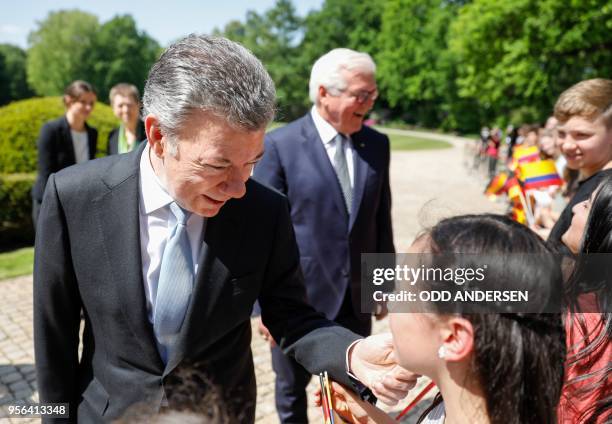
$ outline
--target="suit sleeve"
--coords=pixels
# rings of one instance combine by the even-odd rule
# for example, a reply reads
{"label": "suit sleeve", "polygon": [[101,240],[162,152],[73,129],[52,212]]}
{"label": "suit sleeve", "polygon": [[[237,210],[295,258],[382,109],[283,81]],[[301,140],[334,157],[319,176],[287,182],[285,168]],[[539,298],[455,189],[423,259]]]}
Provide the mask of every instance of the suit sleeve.
{"label": "suit sleeve", "polygon": [[56,135],[53,127],[47,123],[41,129],[37,143],[38,156],[37,160],[38,164],[38,179],[44,184],[40,188],[40,196],[37,200],[41,201],[44,191],[45,185],[51,173],[57,171],[57,166],[56,162],[57,158],[57,154],[55,146],[55,141]]}
{"label": "suit sleeve", "polygon": [[274,188],[287,195],[287,186],[285,174],[280,160],[276,143],[270,135],[267,135],[265,139],[265,154],[255,168],[253,175],[254,179],[264,184]]}
{"label": "suit sleeve", "polygon": [[390,179],[390,145],[388,137],[384,135],[386,148],[385,153],[386,168],[383,181],[379,207],[376,216],[378,232],[377,249],[376,251],[380,253],[395,253],[395,250],[393,238],[393,232],[391,210],[391,206],[392,202],[391,198]]}
{"label": "suit sleeve", "polygon": [[70,402],[70,412],[76,413],[78,401],[78,383],[77,379],[79,332],[81,303],[71,257],[71,251],[66,221],[56,186],[55,173],[49,179],[40,213],[38,230],[36,234],[33,296],[35,361],[40,402]]}
{"label": "suit sleeve", "polygon": [[273,246],[266,271],[264,287],[259,299],[263,322],[270,331],[275,340],[285,353],[295,358],[305,369],[314,374],[327,370],[335,380],[347,385],[351,384],[345,369],[346,351],[350,343],[362,337],[328,320],[306,303],[306,295],[300,266],[298,250],[291,223],[287,201],[284,200],[278,213]]}

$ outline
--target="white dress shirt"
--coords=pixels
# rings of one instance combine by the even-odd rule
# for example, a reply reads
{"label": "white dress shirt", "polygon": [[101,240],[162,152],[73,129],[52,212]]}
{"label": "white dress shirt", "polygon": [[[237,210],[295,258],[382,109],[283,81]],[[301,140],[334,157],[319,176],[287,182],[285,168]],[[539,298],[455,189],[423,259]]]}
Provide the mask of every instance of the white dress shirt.
{"label": "white dress shirt", "polygon": [[[162,257],[168,239],[176,223],[176,219],[169,206],[174,200],[166,191],[153,169],[150,159],[150,149],[147,144],[140,159],[139,216],[142,269],[148,316],[149,320],[152,324]],[[203,239],[204,218],[192,213],[187,222],[186,226],[191,248],[195,276],[197,273],[199,255]]]}
{"label": "white dress shirt", "polygon": [[[312,106],[311,115],[316,129],[322,141],[332,165],[334,165],[334,157],[336,150],[336,144],[334,139],[338,133],[335,128],[321,117],[316,108],[316,106]],[[354,152],[351,141],[344,144],[345,154],[348,170],[351,188],[352,190],[354,187],[354,162],[353,158]],[[351,140],[350,136],[345,134],[345,135],[349,141]]]}
{"label": "white dress shirt", "polygon": [[71,134],[76,163],[78,164],[89,160],[89,152],[88,135],[87,131],[77,131],[71,130]]}

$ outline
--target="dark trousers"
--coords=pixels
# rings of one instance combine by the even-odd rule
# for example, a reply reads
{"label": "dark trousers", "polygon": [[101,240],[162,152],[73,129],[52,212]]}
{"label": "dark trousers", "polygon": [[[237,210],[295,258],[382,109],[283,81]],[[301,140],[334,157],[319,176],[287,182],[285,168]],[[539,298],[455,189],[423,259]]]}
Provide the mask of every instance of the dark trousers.
{"label": "dark trousers", "polygon": [[[312,375],[292,358],[284,355],[280,347],[276,346],[271,349],[273,369],[276,375],[275,386],[275,401],[280,423],[307,423],[307,398],[305,389]],[[334,321],[356,333],[366,337],[371,333],[371,316],[368,314],[354,313],[350,290],[347,290],[340,311]]]}

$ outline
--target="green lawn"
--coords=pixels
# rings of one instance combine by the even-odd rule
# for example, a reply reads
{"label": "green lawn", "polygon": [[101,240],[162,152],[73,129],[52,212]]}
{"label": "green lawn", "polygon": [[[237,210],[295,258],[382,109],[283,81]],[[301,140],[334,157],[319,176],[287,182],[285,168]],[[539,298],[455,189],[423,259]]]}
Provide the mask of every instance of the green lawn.
{"label": "green lawn", "polygon": [[452,145],[446,141],[426,139],[403,135],[392,134],[388,134],[391,144],[391,150],[429,150],[450,148]]}
{"label": "green lawn", "polygon": [[4,253],[0,253],[0,280],[13,277],[30,274],[32,273],[33,269],[34,247],[28,247]]}
{"label": "green lawn", "polygon": [[[388,134],[391,144],[391,150],[430,150],[450,148],[452,145],[445,141],[427,139],[403,135],[392,134]],[[268,125],[267,132],[285,125],[287,124],[283,122],[273,121]],[[385,132],[384,128],[376,128],[384,133]]]}

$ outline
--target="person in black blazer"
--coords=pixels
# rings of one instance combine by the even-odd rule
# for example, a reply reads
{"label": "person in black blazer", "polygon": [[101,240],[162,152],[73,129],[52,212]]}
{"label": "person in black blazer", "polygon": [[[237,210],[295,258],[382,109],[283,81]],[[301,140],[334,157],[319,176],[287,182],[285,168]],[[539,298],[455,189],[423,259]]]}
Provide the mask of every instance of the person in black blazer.
{"label": "person in black blazer", "polygon": [[[371,333],[371,314],[361,311],[361,253],[395,253],[391,217],[391,196],[389,180],[390,147],[388,137],[362,124],[364,117],[372,107],[377,95],[374,63],[369,55],[347,49],[334,49],[318,59],[313,66],[310,82],[310,97],[314,104],[312,110],[301,118],[267,134],[265,138],[265,154],[254,170],[255,179],[274,188],[287,195],[291,209],[291,216],[299,248],[308,301],[328,318],[365,337]],[[272,362],[276,374],[275,397],[280,421],[288,423],[307,422],[305,389],[310,379],[310,373],[272,343]],[[338,167],[338,144],[341,144],[348,173],[344,188]],[[260,331],[270,342],[266,329],[262,327]],[[377,317],[381,318],[387,313],[380,310]]]}
{"label": "person in black blazer", "polygon": [[[286,197],[250,179],[253,164],[262,156],[265,127],[275,114],[275,88],[263,65],[242,46],[222,38],[191,35],[169,47],[151,69],[143,97],[147,143],[126,154],[109,156],[60,171],[49,178],[41,210],[35,249],[34,284],[34,348],[40,403],[69,402],[71,422],[92,423],[109,422],[124,415],[130,405],[144,403],[157,411],[172,399],[168,382],[182,367],[202,371],[223,395],[223,404],[238,416],[234,422],[254,422],[256,384],[251,348],[250,314],[255,300],[260,302],[263,321],[280,346],[313,373],[327,370],[334,379],[348,385],[354,383],[346,371],[351,371],[359,380],[371,383],[374,394],[393,402],[406,395],[414,377],[394,363],[390,337],[359,340],[360,336],[326,319],[306,303],[300,263]],[[79,332],[82,315],[84,322],[82,339]],[[176,327],[164,327],[170,318]]]}
{"label": "person in black blazer", "polygon": [[109,96],[111,106],[115,115],[121,122],[120,126],[112,130],[109,134],[107,149],[107,155],[123,153],[133,150],[146,138],[144,124],[140,118],[139,113],[141,105],[139,91],[135,85],[124,83],[120,83],[111,88]]}
{"label": "person in black blazer", "polygon": [[38,154],[38,175],[32,190],[33,205],[32,216],[35,229],[36,227],[39,211],[48,178],[51,174],[69,166],[95,158],[98,134],[96,129],[89,126],[86,122],[94,107],[96,100],[96,95],[92,86],[84,81],[76,80],[66,87],[63,99],[66,109],[66,114],[62,117],[44,124],[42,128],[37,142]]}

